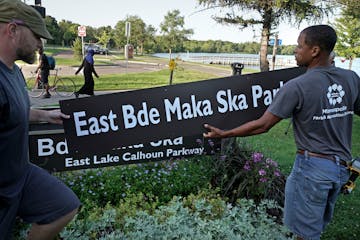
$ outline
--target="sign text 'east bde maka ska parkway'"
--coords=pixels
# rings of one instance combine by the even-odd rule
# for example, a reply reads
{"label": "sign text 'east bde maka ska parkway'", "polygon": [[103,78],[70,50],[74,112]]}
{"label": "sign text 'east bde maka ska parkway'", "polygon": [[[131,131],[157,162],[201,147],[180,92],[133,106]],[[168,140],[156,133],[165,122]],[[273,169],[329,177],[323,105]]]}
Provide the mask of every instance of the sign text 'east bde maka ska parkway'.
{"label": "sign text 'east bde maka ska parkway'", "polygon": [[304,73],[306,69],[300,68],[287,69],[221,78],[147,89],[102,95],[78,99],[60,101],[61,111],[72,117],[64,122],[64,129],[68,147],[70,153],[83,154],[97,152],[106,152],[119,147],[151,142],[161,139],[172,139],[180,137],[201,135],[204,131],[203,124],[208,123],[223,129],[229,129],[254,119],[260,117],[272,101],[277,92],[287,81]]}

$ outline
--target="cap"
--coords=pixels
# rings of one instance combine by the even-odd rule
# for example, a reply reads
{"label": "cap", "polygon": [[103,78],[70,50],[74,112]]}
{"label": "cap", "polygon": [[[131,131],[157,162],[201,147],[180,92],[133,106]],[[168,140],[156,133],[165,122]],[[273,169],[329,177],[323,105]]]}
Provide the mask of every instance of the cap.
{"label": "cap", "polygon": [[45,22],[39,13],[32,7],[18,0],[0,0],[0,22],[4,22],[6,23],[13,22],[27,27],[35,34],[43,38],[48,39],[53,39],[51,35],[46,28]]}

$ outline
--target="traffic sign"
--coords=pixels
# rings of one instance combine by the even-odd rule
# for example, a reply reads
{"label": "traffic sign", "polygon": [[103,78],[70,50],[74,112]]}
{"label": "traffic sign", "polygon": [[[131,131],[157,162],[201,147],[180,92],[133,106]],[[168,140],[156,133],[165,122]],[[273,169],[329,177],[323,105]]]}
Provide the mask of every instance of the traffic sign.
{"label": "traffic sign", "polygon": [[78,26],[78,36],[81,37],[86,37],[86,26],[81,25],[83,26]]}
{"label": "traffic sign", "polygon": [[[269,41],[268,45],[273,46],[274,46],[275,40],[276,39],[269,39]],[[282,39],[278,39],[277,41],[277,45],[280,46],[282,45]]]}

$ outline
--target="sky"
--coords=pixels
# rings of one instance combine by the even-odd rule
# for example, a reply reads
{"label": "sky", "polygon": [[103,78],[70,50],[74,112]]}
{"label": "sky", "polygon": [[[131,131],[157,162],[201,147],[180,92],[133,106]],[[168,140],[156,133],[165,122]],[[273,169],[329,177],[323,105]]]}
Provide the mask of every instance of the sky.
{"label": "sky", "polygon": [[[160,23],[164,20],[164,16],[170,11],[177,9],[180,11],[180,15],[184,17],[186,29],[193,28],[194,34],[189,38],[193,40],[218,40],[229,41],[237,43],[252,41],[260,42],[260,28],[256,28],[254,32],[252,28],[241,30],[237,27],[229,25],[223,25],[216,22],[211,17],[215,15],[221,16],[221,9],[216,9],[204,10],[204,7],[198,5],[197,0],[104,0],[100,1],[90,0],[63,0],[59,1],[53,0],[42,0],[42,6],[46,8],[46,14],[55,18],[58,22],[64,19],[83,25],[95,27],[108,26],[114,27],[118,21],[123,20],[130,15],[136,15],[142,19],[147,25],[153,25],[156,29],[160,29]],[[299,26],[299,28],[285,24],[281,24],[276,30],[283,45],[296,44],[298,36],[301,30],[307,26],[307,22]],[[27,4],[34,4],[34,0],[25,0]]]}

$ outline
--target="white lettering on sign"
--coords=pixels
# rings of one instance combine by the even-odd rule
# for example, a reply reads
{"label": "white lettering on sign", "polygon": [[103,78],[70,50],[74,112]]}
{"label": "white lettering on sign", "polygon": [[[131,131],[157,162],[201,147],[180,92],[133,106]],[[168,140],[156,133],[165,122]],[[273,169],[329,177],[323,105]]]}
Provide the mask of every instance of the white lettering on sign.
{"label": "white lettering on sign", "polygon": [[160,140],[156,142],[150,142],[150,145],[153,147],[158,147],[162,145],[162,146],[166,146],[170,145],[168,146],[177,145],[182,145],[183,143],[183,138],[182,136],[177,138],[176,138],[172,140],[170,139],[168,139]]}
{"label": "white lettering on sign", "polygon": [[139,151],[135,153],[127,152],[122,155],[122,159],[125,161],[132,161],[143,160],[160,158],[164,157],[164,153],[162,151],[154,152],[145,152]]}
{"label": "white lettering on sign", "polygon": [[276,94],[279,90],[284,84],[283,81],[280,81],[280,87],[272,90],[263,90],[263,89],[260,85],[256,85],[252,86],[253,105],[253,107],[258,107],[258,100],[263,97],[264,97],[263,102],[265,106],[266,106],[270,105],[272,101]]}
{"label": "white lettering on sign", "polygon": [[248,108],[248,106],[245,94],[233,95],[231,90],[227,88],[226,92],[225,90],[221,90],[217,93],[216,97],[217,101],[219,104],[218,108],[218,112],[223,113],[236,111],[243,110]]}
{"label": "white lettering on sign", "polygon": [[133,128],[137,126],[137,125],[144,126],[148,126],[151,124],[156,124],[160,123],[160,115],[159,111],[155,108],[148,109],[146,102],[142,102],[142,109],[135,113],[135,108],[131,105],[123,105],[122,108],[123,113],[124,125],[125,129]]}
{"label": "white lettering on sign", "polygon": [[187,148],[183,147],[182,149],[167,149],[166,152],[166,156],[169,157],[175,157],[191,155],[201,155],[203,152],[204,148],[201,147],[197,148]]}
{"label": "white lettering on sign", "polygon": [[97,158],[99,157],[96,155],[94,155],[93,159],[93,163],[96,164],[103,164],[119,162],[120,159],[118,155],[114,155],[106,154],[108,155]]}
{"label": "white lettering on sign", "polygon": [[108,115],[101,115],[99,118],[95,117],[91,117],[87,119],[86,118],[86,113],[85,111],[75,112],[73,113],[74,117],[76,132],[77,136],[81,136],[94,135],[96,134],[109,132],[110,130],[115,131],[119,130],[117,125],[116,125],[114,120],[117,118],[117,115],[112,112],[112,110],[111,110]]}
{"label": "white lettering on sign", "polygon": [[38,156],[40,157],[53,155],[55,152],[60,155],[68,154],[68,149],[66,141],[58,142],[54,148],[54,142],[52,139],[48,138],[44,138],[42,139],[38,139]]}
{"label": "white lettering on sign", "polygon": [[167,122],[171,122],[172,120],[172,115],[175,115],[178,121],[179,120],[188,119],[212,115],[213,111],[211,106],[211,102],[208,100],[197,101],[195,97],[195,95],[191,95],[191,101],[190,103],[184,102],[186,103],[181,103],[179,97],[176,97],[172,103],[169,99],[164,99],[164,105],[166,114],[166,118]]}
{"label": "white lettering on sign", "polygon": [[81,166],[90,165],[90,158],[88,157],[80,159],[74,159],[71,157],[67,157],[69,158],[65,158],[65,167],[74,167]]}

